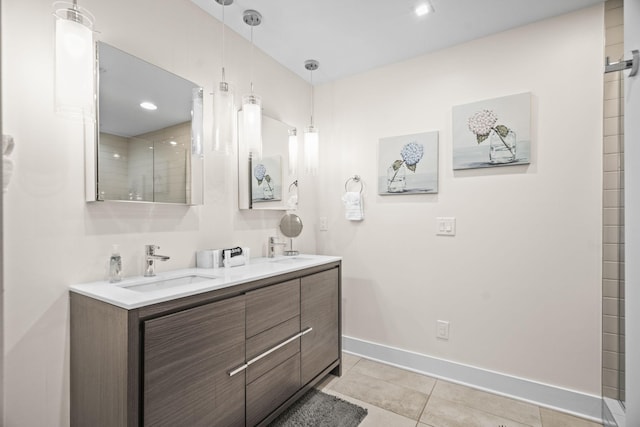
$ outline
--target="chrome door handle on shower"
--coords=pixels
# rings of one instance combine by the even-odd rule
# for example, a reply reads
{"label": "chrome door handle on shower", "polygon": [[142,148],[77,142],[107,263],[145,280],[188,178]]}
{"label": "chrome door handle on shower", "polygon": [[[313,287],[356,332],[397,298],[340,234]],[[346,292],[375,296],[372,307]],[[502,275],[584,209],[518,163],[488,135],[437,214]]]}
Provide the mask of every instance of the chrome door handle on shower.
{"label": "chrome door handle on shower", "polygon": [[625,70],[630,68],[631,70],[628,76],[631,77],[636,75],[640,67],[640,52],[636,49],[631,51],[632,55],[632,59],[626,60],[622,60],[618,62],[613,63],[609,63],[609,57],[606,57],[605,68],[605,73],[621,71]]}

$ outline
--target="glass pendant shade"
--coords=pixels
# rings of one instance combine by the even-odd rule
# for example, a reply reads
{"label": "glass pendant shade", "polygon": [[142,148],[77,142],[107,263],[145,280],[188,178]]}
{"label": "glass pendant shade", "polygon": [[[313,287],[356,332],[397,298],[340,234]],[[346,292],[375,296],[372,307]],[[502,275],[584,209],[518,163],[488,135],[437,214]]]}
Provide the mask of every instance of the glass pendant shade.
{"label": "glass pendant shade", "polygon": [[319,162],[319,135],[317,127],[315,127],[313,119],[314,115],[314,97],[313,72],[319,68],[319,62],[310,58],[304,64],[305,68],[310,72],[311,96],[311,117],[310,126],[306,127],[304,133],[304,151],[305,168],[307,173],[313,175],[317,175]]}
{"label": "glass pendant shade", "polygon": [[319,137],[318,128],[312,125],[305,129],[304,140],[304,155],[306,172],[312,175],[316,175],[318,171],[319,159]]}
{"label": "glass pendant shade", "polygon": [[243,115],[243,141],[247,150],[251,155],[251,159],[258,160],[262,159],[262,122],[261,99],[259,96],[252,94],[243,97],[242,107]]}
{"label": "glass pendant shade", "polygon": [[289,175],[295,175],[297,171],[298,152],[297,129],[290,129],[289,131],[288,150],[289,154],[288,155]]}
{"label": "glass pendant shade", "polygon": [[95,46],[93,38],[93,17],[85,10],[72,3],[62,2],[55,2],[54,6],[55,26],[55,106],[56,112],[75,117],[80,117],[95,120],[95,86],[94,82]]}
{"label": "glass pendant shade", "polygon": [[234,119],[236,110],[235,106],[234,93],[232,88],[227,82],[221,82],[218,89],[213,95],[213,111],[214,115],[213,119],[214,123],[213,134],[213,150],[230,155],[233,151],[234,131]]}
{"label": "glass pendant shade", "polygon": [[203,88],[193,88],[192,107],[191,136],[191,143],[192,155],[197,156],[203,156],[203,135],[202,131],[203,127]]}

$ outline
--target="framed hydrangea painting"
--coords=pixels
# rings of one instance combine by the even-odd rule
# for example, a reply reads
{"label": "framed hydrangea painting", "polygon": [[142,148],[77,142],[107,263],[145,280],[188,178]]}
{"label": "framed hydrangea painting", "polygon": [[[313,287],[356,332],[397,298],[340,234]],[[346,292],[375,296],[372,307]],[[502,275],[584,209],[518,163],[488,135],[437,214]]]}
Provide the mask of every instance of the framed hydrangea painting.
{"label": "framed hydrangea painting", "polygon": [[378,174],[378,191],[380,195],[424,194],[426,193],[438,193],[438,131],[383,138],[379,139]]}
{"label": "framed hydrangea painting", "polygon": [[282,169],[280,156],[273,156],[269,157],[264,157],[260,160],[251,161],[251,195],[253,203],[280,201],[282,198]]}
{"label": "framed hydrangea painting", "polygon": [[453,170],[528,164],[530,160],[530,151],[531,93],[522,93],[453,107]]}

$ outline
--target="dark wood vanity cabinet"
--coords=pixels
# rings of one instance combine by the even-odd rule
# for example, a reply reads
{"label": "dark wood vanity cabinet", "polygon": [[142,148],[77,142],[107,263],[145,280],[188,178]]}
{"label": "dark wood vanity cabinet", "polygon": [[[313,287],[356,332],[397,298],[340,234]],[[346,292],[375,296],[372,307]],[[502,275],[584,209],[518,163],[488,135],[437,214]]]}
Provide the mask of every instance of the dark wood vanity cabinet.
{"label": "dark wood vanity cabinet", "polygon": [[340,316],[339,303],[340,295],[338,269],[334,269],[301,278],[301,326],[303,330],[309,327],[313,328],[310,332],[301,337],[301,382],[305,383],[311,380],[328,365],[340,357],[340,344],[341,336],[334,332],[339,329]]}
{"label": "dark wood vanity cabinet", "polygon": [[180,299],[129,310],[71,292],[71,427],[221,426],[243,426],[266,425],[328,373],[340,374],[341,335],[340,322],[341,262],[326,264]]}
{"label": "dark wood vanity cabinet", "polygon": [[243,375],[229,376],[228,372],[245,362],[245,298],[240,296],[189,309],[143,322],[143,418],[145,426],[212,426],[228,427],[245,425],[244,410],[245,384]]}

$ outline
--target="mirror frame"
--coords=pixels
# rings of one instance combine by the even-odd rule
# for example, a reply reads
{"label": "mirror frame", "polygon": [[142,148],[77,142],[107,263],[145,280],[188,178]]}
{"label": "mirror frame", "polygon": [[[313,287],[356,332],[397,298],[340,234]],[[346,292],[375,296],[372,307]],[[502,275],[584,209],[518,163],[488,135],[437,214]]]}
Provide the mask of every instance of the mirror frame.
{"label": "mirror frame", "polygon": [[160,202],[145,200],[138,200],[102,199],[99,193],[99,166],[100,128],[100,95],[100,45],[106,45],[111,48],[116,49],[145,63],[183,80],[190,81],[184,78],[136,56],[103,42],[97,41],[95,51],[95,80],[94,91],[96,115],[96,119],[92,126],[85,126],[85,202],[145,203],[162,204],[181,206],[203,205],[204,201],[204,196],[203,119],[203,87],[191,81],[194,87],[193,94],[190,144],[191,149],[186,152],[190,157],[190,173],[186,178],[186,184],[185,189],[191,189],[187,192],[186,203]]}

